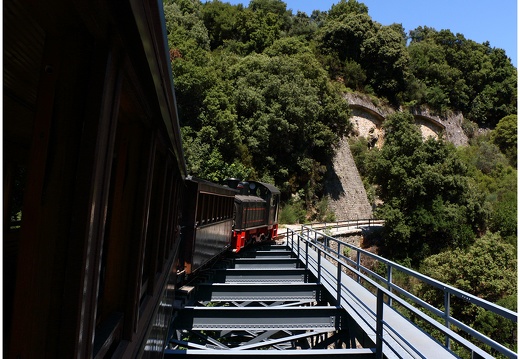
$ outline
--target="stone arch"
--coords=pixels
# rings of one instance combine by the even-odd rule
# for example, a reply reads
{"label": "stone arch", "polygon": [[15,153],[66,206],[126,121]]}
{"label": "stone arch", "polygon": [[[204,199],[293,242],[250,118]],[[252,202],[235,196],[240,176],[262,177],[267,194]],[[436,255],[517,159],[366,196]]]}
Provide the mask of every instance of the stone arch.
{"label": "stone arch", "polygon": [[423,139],[425,140],[431,137],[437,138],[443,134],[446,130],[446,126],[433,118],[427,116],[414,114],[415,123],[419,126]]}

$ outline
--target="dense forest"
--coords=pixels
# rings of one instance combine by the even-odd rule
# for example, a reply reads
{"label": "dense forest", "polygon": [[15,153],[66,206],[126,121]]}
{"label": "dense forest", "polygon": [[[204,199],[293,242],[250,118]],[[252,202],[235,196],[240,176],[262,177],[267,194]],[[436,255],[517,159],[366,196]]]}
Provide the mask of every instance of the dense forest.
{"label": "dense forest", "polygon": [[[341,0],[328,11],[293,14],[281,0],[251,0],[248,6],[234,5],[216,0],[203,3],[198,0],[165,0],[164,5],[175,88],[188,171],[193,175],[218,182],[228,177],[247,178],[274,183],[281,189],[286,211],[293,211],[300,220],[317,220],[326,213],[322,197],[324,177],[340,139],[350,137],[351,148],[371,201],[378,206],[374,214],[386,221],[380,248],[382,254],[477,295],[516,310],[517,273],[517,71],[504,51],[487,43],[478,43],[446,29],[438,30],[424,25],[406,32],[400,23],[384,26],[371,19],[367,6],[354,0]],[[395,111],[384,123],[385,141],[382,148],[368,148],[366,139],[352,136],[351,112],[343,94],[348,92],[356,92],[374,99]],[[460,112],[464,118],[463,128],[470,140],[467,146],[455,147],[442,138],[423,140],[410,112],[414,109],[425,109],[441,117]],[[511,345],[517,347],[511,330],[505,332],[498,320],[460,307],[460,315],[469,316],[479,330],[497,336],[511,338]]]}

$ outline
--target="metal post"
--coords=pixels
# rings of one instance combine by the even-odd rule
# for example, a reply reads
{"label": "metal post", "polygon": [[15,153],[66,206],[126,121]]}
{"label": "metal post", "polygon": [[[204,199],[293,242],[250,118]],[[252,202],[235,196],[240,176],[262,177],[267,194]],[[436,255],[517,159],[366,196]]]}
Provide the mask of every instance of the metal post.
{"label": "metal post", "polygon": [[377,300],[376,323],[376,359],[383,359],[383,302],[383,292],[379,287],[377,290]]}
{"label": "metal post", "polygon": [[[445,290],[444,295],[445,318],[445,325],[449,330],[450,326],[450,294],[449,292]],[[450,341],[450,337],[446,334],[445,341],[445,345],[447,349],[450,349],[451,344]]]}
{"label": "metal post", "polygon": [[[387,287],[390,292],[392,292],[392,285],[391,287],[392,281],[392,266],[389,262],[387,265]],[[390,295],[388,298],[388,304],[391,308],[392,304],[392,298]]]}
{"label": "metal post", "polygon": [[337,264],[337,305],[340,306],[341,306],[341,277],[342,275],[341,264],[338,259]]}
{"label": "metal post", "polygon": [[308,256],[309,245],[309,241],[307,241],[309,240],[305,241],[305,253],[306,257],[305,262],[307,271],[309,268],[309,260],[308,258],[309,254]]}
{"label": "metal post", "polygon": [[[300,235],[297,235],[298,241],[297,245],[298,245],[298,252],[297,255],[298,253],[298,258],[300,261]],[[303,235],[303,232],[302,233]]]}
{"label": "metal post", "polygon": [[318,245],[317,248],[318,260],[317,267],[318,265],[317,272],[317,276],[318,284],[321,284],[321,247],[320,249]]}
{"label": "metal post", "polygon": [[361,253],[358,249],[357,251],[356,265],[356,269],[358,273],[357,278],[357,282],[360,283],[360,280],[361,278],[359,274],[360,272],[360,259]]}

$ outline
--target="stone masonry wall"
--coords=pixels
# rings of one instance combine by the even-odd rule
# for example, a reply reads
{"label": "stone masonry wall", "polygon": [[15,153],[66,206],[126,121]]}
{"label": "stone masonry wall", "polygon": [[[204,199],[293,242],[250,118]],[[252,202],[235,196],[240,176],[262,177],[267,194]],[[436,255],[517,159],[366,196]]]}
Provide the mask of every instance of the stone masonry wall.
{"label": "stone masonry wall", "polygon": [[326,192],[329,198],[329,206],[336,216],[336,220],[365,219],[372,217],[372,209],[368,200],[367,195],[360,176],[351,153],[347,139],[343,138],[337,151],[331,167],[328,169],[327,178],[325,186]]}

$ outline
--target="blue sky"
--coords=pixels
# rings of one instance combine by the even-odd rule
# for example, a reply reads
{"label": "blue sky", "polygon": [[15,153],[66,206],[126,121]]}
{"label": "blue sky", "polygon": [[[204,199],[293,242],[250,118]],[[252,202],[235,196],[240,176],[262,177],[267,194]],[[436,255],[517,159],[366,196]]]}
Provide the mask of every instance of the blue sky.
{"label": "blue sky", "polygon": [[[481,43],[489,40],[491,47],[503,48],[515,67],[517,67],[517,0],[502,0],[494,2],[487,0],[438,0],[434,1],[414,0],[358,0],[367,6],[372,19],[384,25],[395,23],[401,23],[407,32],[421,26],[429,26],[437,30],[448,29],[455,33],[461,33],[468,39]],[[341,0],[323,0],[319,1],[303,0],[284,0],[288,9],[292,9],[294,15],[298,10],[306,12],[309,16],[314,9],[326,11]],[[220,0],[234,4],[243,3],[246,7],[250,0]]]}

